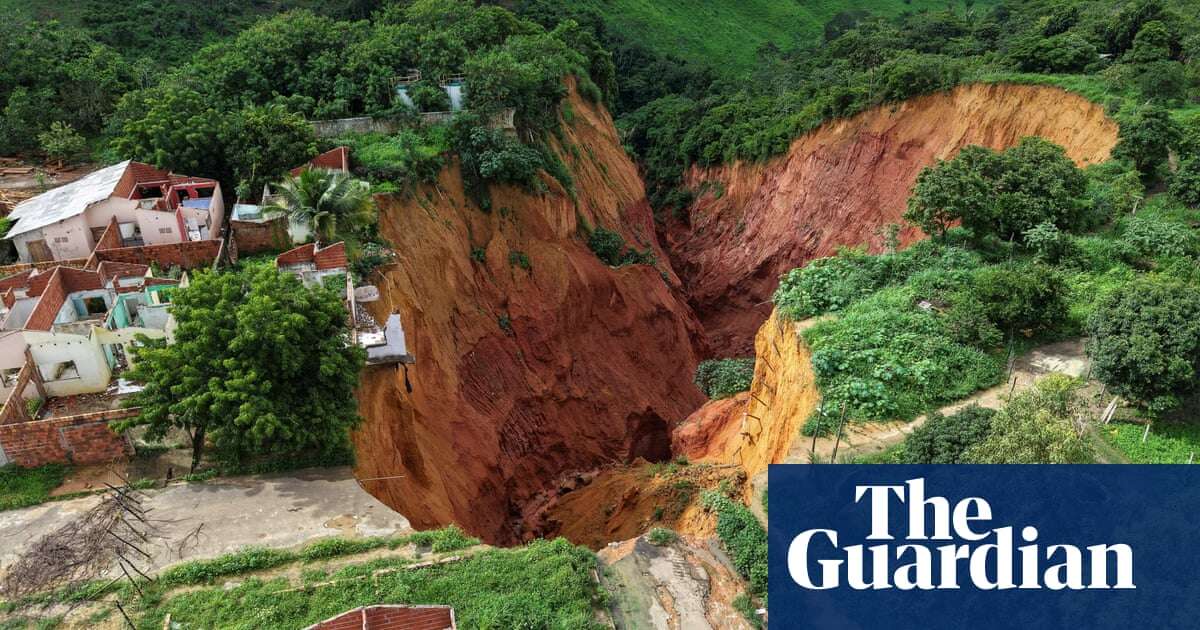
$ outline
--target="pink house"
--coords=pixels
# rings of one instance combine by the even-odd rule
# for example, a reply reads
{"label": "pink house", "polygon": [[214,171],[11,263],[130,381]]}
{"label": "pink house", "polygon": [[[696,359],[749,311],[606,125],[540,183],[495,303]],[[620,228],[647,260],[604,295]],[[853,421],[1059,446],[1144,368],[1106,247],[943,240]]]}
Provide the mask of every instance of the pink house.
{"label": "pink house", "polygon": [[224,215],[224,205],[217,180],[178,175],[143,163],[127,161],[94,172],[80,179],[17,204],[9,216],[15,223],[4,238],[12,240],[22,263],[87,258],[109,223],[116,218],[122,246],[152,245],[218,239]]}

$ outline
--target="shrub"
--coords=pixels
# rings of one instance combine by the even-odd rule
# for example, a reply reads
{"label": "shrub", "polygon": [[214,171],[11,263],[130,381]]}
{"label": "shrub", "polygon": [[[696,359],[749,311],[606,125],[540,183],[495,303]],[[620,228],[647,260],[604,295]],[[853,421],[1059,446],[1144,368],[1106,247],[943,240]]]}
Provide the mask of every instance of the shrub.
{"label": "shrub", "polygon": [[1091,463],[1094,458],[1092,447],[1080,428],[1083,407],[1077,392],[1079,383],[1069,377],[1059,374],[1053,374],[1044,378],[1033,388],[1013,396],[1003,408],[992,417],[987,437],[966,449],[961,455],[960,460],[971,463],[996,464],[1038,464]]}
{"label": "shrub", "polygon": [[531,261],[528,255],[521,251],[513,250],[515,251],[510,251],[508,259],[510,266],[515,266],[527,271],[531,271],[532,267]]}
{"label": "shrub", "polygon": [[694,383],[712,400],[727,398],[740,392],[749,390],[753,379],[755,362],[755,358],[748,358],[732,359],[709,360],[701,362],[697,367],[694,378]]}
{"label": "shrub", "polygon": [[903,452],[904,463],[921,464],[953,464],[964,463],[962,457],[964,452],[987,437],[995,410],[974,406],[970,406],[948,416],[935,412],[931,413],[925,423],[913,431],[904,441]]}
{"label": "shrub", "polygon": [[658,546],[666,546],[678,541],[678,535],[672,530],[666,528],[656,527],[651,529],[647,536],[647,540],[652,544]]}
{"label": "shrub", "polygon": [[68,124],[60,122],[53,122],[48,130],[38,135],[38,140],[43,150],[51,160],[55,160],[69,162],[81,157],[87,152],[86,140]]}
{"label": "shrub", "polygon": [[654,264],[655,258],[651,250],[639,251],[633,248],[627,248],[624,238],[617,232],[605,228],[601,226],[597,226],[588,237],[588,246],[605,264],[614,267],[632,264]]}
{"label": "shrub", "polygon": [[1149,215],[1135,215],[1122,221],[1122,233],[1121,240],[1138,256],[1152,258],[1178,256],[1192,256],[1200,252],[1200,239],[1192,229],[1185,224]]}
{"label": "shrub", "polygon": [[981,268],[975,272],[970,295],[961,295],[960,300],[977,300],[982,306],[990,321],[1002,331],[1015,330],[1041,331],[1051,329],[1066,318],[1065,286],[1060,274],[1051,267],[1036,263],[1013,262]]}
{"label": "shrub", "polygon": [[1200,312],[1200,293],[1194,286],[1171,280],[1141,278],[1128,283],[1102,299],[1087,323],[1088,351],[1097,377],[1114,391],[1153,413],[1159,414],[1177,407],[1181,398],[1196,392],[1200,378],[1200,320],[1195,315]]}
{"label": "shrub", "polygon": [[38,504],[48,500],[52,491],[61,485],[70,469],[63,464],[49,464],[34,468],[24,468],[13,465],[0,466],[0,510],[10,510]]}
{"label": "shrub", "polygon": [[1200,206],[1200,157],[1195,157],[1184,161],[1176,172],[1171,176],[1169,186],[1170,193],[1183,202],[1194,207]]}

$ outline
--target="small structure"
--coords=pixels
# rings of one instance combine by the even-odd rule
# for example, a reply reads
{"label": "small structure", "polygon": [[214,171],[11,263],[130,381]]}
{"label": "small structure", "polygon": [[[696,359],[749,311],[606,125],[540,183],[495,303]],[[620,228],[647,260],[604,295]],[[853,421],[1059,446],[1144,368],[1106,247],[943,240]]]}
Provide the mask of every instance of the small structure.
{"label": "small structure", "polygon": [[[231,214],[231,227],[239,252],[246,253],[283,249],[297,243],[303,243],[312,236],[306,223],[287,216],[281,211],[273,207],[278,198],[268,184],[263,188],[261,204],[236,203]],[[349,147],[341,146],[320,154],[304,164],[290,170],[290,175],[295,177],[310,169],[332,170],[349,173]]]}
{"label": "small structure", "polygon": [[347,266],[348,262],[343,241],[323,248],[313,243],[302,245],[276,257],[276,270],[295,275],[307,286],[330,286],[334,283],[345,282],[345,301],[350,317],[352,342],[367,350],[367,365],[408,364],[414,363],[415,359],[408,350],[400,316],[397,312],[389,315],[384,325],[380,325],[376,320],[361,304],[379,300],[379,289],[370,285],[355,287]]}
{"label": "small structure", "polygon": [[224,215],[224,206],[217,180],[179,175],[143,163],[127,161],[93,172],[75,181],[19,203],[8,216],[16,221],[5,237],[14,243],[21,262],[30,263],[86,258],[98,245],[110,222],[117,222],[116,242],[107,244],[109,248],[119,248],[210,240],[217,237]]}
{"label": "small structure", "polygon": [[398,605],[377,605],[357,608],[332,618],[310,626],[305,630],[457,630],[453,607],[421,605],[408,606]]}
{"label": "small structure", "polygon": [[344,242],[339,242],[322,248],[316,243],[307,243],[276,256],[276,267],[279,271],[294,274],[307,286],[326,284],[328,278],[342,278],[348,274],[348,261]]}

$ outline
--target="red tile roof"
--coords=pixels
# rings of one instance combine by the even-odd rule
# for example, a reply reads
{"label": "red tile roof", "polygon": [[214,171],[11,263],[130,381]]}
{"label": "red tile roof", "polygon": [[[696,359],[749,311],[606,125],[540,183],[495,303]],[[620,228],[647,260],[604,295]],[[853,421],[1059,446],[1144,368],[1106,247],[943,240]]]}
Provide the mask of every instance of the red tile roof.
{"label": "red tile roof", "polygon": [[342,146],[320,154],[305,164],[292,169],[290,173],[293,177],[297,176],[309,168],[315,168],[335,170],[349,172],[349,166],[348,147]]}
{"label": "red tile roof", "polygon": [[339,242],[320,249],[313,243],[305,244],[280,254],[276,259],[277,268],[289,265],[305,263],[313,263],[318,271],[337,269],[343,269],[348,267],[348,260],[344,242]]}
{"label": "red tile roof", "polygon": [[389,606],[364,607],[349,611],[326,621],[311,626],[306,630],[451,630],[456,627],[452,608],[447,606]]}

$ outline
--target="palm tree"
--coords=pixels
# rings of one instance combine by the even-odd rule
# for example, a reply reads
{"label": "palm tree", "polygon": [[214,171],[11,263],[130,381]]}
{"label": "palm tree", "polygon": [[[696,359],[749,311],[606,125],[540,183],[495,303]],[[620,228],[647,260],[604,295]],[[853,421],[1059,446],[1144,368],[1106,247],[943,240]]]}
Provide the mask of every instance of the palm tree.
{"label": "palm tree", "polygon": [[307,224],[319,242],[329,243],[335,241],[340,230],[352,229],[370,222],[376,210],[368,182],[353,178],[346,172],[311,168],[304,171],[297,177],[288,177],[277,187],[273,204],[274,208],[287,214],[294,220]]}

